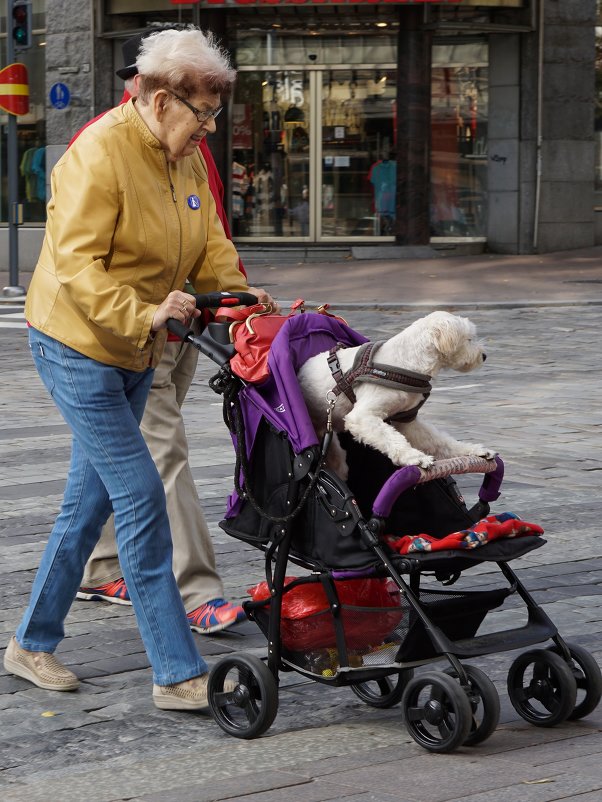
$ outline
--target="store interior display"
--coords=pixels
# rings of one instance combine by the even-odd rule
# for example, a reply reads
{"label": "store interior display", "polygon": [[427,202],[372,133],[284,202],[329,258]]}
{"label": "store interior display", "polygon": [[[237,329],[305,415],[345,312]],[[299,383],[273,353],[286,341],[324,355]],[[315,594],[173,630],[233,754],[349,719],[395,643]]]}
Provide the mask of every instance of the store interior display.
{"label": "store interior display", "polygon": [[[236,131],[233,143],[232,219],[235,236],[252,238],[284,237],[306,239],[395,237],[397,202],[397,72],[393,68],[366,68],[291,69],[241,72],[237,90],[236,115]],[[486,226],[487,65],[434,66],[432,86],[431,165],[431,236],[483,236]],[[313,114],[318,116],[319,126],[311,126]]]}

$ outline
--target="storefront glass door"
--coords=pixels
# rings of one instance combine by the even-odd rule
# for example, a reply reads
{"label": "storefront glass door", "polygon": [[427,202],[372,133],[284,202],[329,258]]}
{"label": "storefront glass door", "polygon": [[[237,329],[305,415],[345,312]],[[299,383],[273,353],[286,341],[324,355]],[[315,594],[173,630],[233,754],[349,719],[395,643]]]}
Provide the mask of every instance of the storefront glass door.
{"label": "storefront glass door", "polygon": [[299,70],[282,70],[267,72],[240,72],[233,106],[232,169],[232,207],[231,216],[234,236],[267,239],[282,237],[308,238],[310,234],[310,108],[309,73]]}
{"label": "storefront glass door", "polygon": [[396,179],[395,126],[395,70],[327,70],[321,73],[320,180],[320,234],[325,239],[331,237],[365,237],[391,236],[394,232]]}
{"label": "storefront glass door", "polygon": [[395,213],[395,71],[373,69],[308,70],[240,71],[233,108],[231,220],[235,237],[267,240],[283,237],[304,241],[392,236]]}

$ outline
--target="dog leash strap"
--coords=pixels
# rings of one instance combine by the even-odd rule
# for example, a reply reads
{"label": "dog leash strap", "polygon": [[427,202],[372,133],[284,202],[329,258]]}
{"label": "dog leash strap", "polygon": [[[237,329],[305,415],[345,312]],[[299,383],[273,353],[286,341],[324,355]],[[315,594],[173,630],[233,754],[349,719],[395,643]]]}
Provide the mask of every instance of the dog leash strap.
{"label": "dog leash strap", "polygon": [[327,358],[327,362],[335,382],[335,386],[331,392],[337,397],[343,392],[353,405],[357,399],[352,389],[352,383],[353,379],[349,380],[349,373],[344,375],[336,352],[344,345],[338,342],[337,345],[330,349],[329,354]]}

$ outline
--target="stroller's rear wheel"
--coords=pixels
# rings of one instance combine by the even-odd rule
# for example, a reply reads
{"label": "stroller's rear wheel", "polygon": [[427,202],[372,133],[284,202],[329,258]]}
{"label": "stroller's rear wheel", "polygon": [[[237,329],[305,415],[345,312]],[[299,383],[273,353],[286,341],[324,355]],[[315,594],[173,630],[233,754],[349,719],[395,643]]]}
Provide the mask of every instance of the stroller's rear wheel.
{"label": "stroller's rear wheel", "polygon": [[557,653],[544,649],[527,651],[515,659],[509,670],[507,684],[510,701],[515,709],[523,719],[536,726],[551,727],[566,720],[576,707],[577,684],[571,668]]}
{"label": "stroller's rear wheel", "polygon": [[[573,661],[571,669],[577,685],[577,702],[573,710],[568,716],[568,720],[575,720],[585,717],[595,710],[599,703],[602,696],[602,674],[595,658],[584,648],[576,644],[566,643]],[[560,649],[556,646],[552,646],[549,650],[560,655]],[[585,693],[583,697],[580,692]]]}
{"label": "stroller's rear wheel", "polygon": [[[499,721],[500,711],[500,705],[499,696],[494,684],[484,672],[475,666],[465,664],[463,666],[469,682],[468,697],[472,712],[471,719],[471,729],[464,743],[465,746],[473,746],[486,740],[495,730]],[[457,679],[457,675],[451,666],[444,671]]]}
{"label": "stroller's rear wheel", "polygon": [[471,706],[466,694],[456,681],[446,674],[437,672],[426,672],[415,677],[407,684],[402,697],[403,715],[406,727],[412,738],[421,746],[431,752],[450,752],[465,742],[470,733],[472,718]]}
{"label": "stroller's rear wheel", "polygon": [[398,704],[401,700],[405,687],[414,674],[413,669],[404,669],[395,675],[387,676],[371,681],[350,684],[352,691],[363,701],[369,705],[376,708],[388,708]]}
{"label": "stroller's rear wheel", "polygon": [[218,725],[227,733],[237,738],[250,739],[257,737],[267,731],[275,719],[278,708],[278,690],[275,678],[265,663],[253,656],[240,654],[222,659],[211,671],[208,687],[208,699],[211,712]]}

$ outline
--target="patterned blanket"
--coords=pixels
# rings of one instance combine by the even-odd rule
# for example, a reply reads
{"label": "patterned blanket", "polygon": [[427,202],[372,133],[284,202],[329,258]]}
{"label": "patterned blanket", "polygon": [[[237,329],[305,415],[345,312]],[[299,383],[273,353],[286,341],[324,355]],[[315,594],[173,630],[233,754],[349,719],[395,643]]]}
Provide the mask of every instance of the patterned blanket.
{"label": "patterned blanket", "polygon": [[539,525],[526,522],[513,513],[507,512],[497,515],[490,515],[482,519],[471,528],[454,532],[442,538],[437,538],[424,534],[398,537],[391,535],[385,535],[384,540],[391,549],[401,554],[406,554],[414,552],[426,552],[444,550],[454,550],[473,549],[500,538],[509,538],[527,535],[542,535],[544,531]]}

